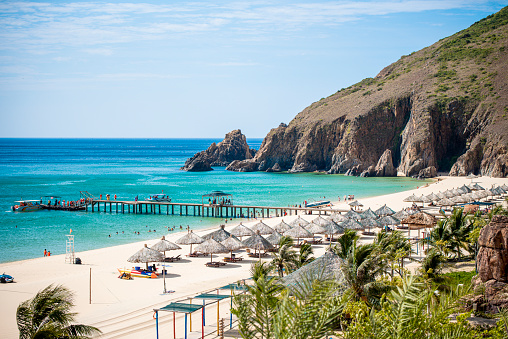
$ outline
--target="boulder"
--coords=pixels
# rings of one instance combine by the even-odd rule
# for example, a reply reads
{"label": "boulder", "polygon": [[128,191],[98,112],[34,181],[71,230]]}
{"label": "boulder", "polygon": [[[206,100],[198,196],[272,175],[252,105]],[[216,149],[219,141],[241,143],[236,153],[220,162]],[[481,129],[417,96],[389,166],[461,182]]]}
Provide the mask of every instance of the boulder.
{"label": "boulder", "polygon": [[241,161],[239,160],[235,160],[229,164],[226,168],[226,170],[230,171],[243,172],[250,172],[257,171],[260,164],[256,162],[251,159],[248,160]]}
{"label": "boulder", "polygon": [[419,171],[418,176],[418,178],[422,179],[427,178],[433,178],[433,177],[437,176],[437,171],[436,167],[432,166],[429,166]]}
{"label": "boulder", "polygon": [[181,169],[187,171],[208,171],[212,170],[212,166],[228,166],[233,160],[239,160],[252,159],[256,152],[254,149],[250,149],[246,141],[246,138],[239,129],[227,133],[223,141],[218,144],[212,143],[207,150],[196,153],[193,157],[188,159],[185,164]]}
{"label": "boulder", "polygon": [[379,159],[377,164],[375,167],[375,175],[379,177],[393,176],[397,176],[397,170],[393,165],[392,153],[390,149],[386,149]]}
{"label": "boulder", "polygon": [[478,241],[480,247],[477,259],[479,276],[482,282],[486,282],[493,279],[499,282],[508,283],[508,216],[497,215],[493,217],[492,221],[480,231],[480,235]]}

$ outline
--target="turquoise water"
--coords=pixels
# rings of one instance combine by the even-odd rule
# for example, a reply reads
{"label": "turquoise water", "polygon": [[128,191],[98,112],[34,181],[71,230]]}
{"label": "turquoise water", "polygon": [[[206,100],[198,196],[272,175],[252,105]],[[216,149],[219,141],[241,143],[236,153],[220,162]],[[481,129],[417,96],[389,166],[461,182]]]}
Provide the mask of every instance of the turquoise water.
{"label": "turquoise water", "polygon": [[[179,170],[187,158],[199,151],[207,148],[214,139],[0,139],[0,263],[38,257],[48,248],[53,254],[65,253],[65,235],[72,228],[75,239],[75,251],[82,251],[159,237],[167,233],[167,227],[190,226],[193,230],[220,223],[220,219],[213,218],[154,215],[52,211],[41,211],[26,213],[13,213],[11,207],[16,199],[38,199],[43,196],[61,196],[63,200],[79,199],[81,191],[87,191],[94,195],[117,194],[117,200],[133,200],[137,194],[141,200],[150,195],[162,192],[171,196],[174,202],[201,202],[201,196],[213,190],[220,190],[234,194],[234,203],[249,205],[286,206],[324,198],[334,200],[347,194],[352,194],[359,198],[413,189],[424,182],[409,178],[361,178],[311,173],[292,174],[255,172],[251,173],[228,172],[222,167],[210,172],[194,173]],[[247,140],[252,148],[259,148],[262,139]]]}

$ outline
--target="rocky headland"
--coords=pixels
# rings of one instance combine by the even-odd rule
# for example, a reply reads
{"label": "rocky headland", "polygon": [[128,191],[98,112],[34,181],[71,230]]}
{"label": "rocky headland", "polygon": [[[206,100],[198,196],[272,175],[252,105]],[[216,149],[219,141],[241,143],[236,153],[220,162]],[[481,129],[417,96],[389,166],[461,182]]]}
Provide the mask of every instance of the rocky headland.
{"label": "rocky headland", "polygon": [[367,176],[395,176],[399,173],[408,176],[431,177],[441,170],[460,177],[471,173],[499,177],[508,175],[508,6],[501,11],[474,24],[468,28],[419,51],[411,53],[385,68],[374,78],[369,78],[313,103],[296,116],[288,125],[282,124],[268,133],[259,150],[252,158],[236,159],[226,169],[234,171],[280,171],[299,172],[322,171]]}
{"label": "rocky headland", "polygon": [[211,144],[207,150],[196,153],[195,155],[187,160],[181,170],[198,172],[199,171],[209,171],[213,170],[212,166],[228,166],[233,161],[252,159],[256,152],[254,149],[250,149],[246,141],[246,137],[239,130],[234,130],[226,134],[224,140],[216,144],[215,142]]}

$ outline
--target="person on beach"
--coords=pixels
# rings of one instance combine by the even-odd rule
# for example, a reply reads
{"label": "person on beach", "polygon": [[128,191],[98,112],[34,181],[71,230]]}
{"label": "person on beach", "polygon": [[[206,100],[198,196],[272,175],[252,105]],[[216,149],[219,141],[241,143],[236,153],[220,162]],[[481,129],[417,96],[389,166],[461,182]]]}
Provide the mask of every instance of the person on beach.
{"label": "person on beach", "polygon": [[114,198],[114,200],[117,200],[117,195],[115,193]]}
{"label": "person on beach", "polygon": [[47,255],[47,251],[45,248],[44,253],[44,257],[48,256]]}
{"label": "person on beach", "polygon": [[51,252],[49,250],[47,253],[48,258],[51,254]]}

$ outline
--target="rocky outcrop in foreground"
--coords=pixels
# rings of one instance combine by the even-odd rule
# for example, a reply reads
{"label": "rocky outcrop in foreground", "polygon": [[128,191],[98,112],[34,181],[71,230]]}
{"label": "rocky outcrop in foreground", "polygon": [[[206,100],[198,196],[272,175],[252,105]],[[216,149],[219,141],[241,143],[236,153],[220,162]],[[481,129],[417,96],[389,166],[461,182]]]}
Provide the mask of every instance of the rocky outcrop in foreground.
{"label": "rocky outcrop in foreground", "polygon": [[507,177],[508,171],[508,52],[508,6],[499,12],[480,21],[468,28],[419,51],[413,53],[386,67],[375,78],[369,78],[313,103],[297,115],[288,125],[282,124],[268,133],[254,158],[232,163],[227,169],[234,171],[278,171],[301,172],[322,171],[367,176],[394,176],[401,173],[407,176],[422,177],[435,176],[439,170],[454,175],[482,174],[497,177]]}
{"label": "rocky outcrop in foreground", "polygon": [[477,258],[478,274],[473,281],[473,285],[476,291],[485,291],[474,297],[470,302],[471,306],[475,303],[477,308],[484,312],[493,313],[498,313],[498,307],[503,308],[508,306],[508,216],[502,216],[498,215],[493,217],[491,222],[481,230],[478,242],[480,249]]}
{"label": "rocky outcrop in foreground", "polygon": [[250,149],[246,141],[246,138],[239,129],[227,133],[223,141],[217,144],[215,142],[211,144],[207,150],[197,153],[191,158],[187,160],[181,170],[198,172],[199,171],[211,171],[213,166],[228,166],[233,161],[252,159],[256,152],[254,149]]}

